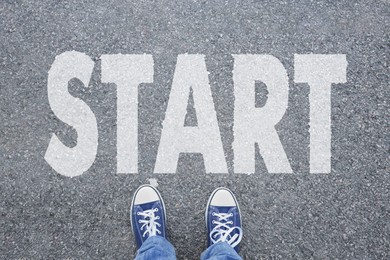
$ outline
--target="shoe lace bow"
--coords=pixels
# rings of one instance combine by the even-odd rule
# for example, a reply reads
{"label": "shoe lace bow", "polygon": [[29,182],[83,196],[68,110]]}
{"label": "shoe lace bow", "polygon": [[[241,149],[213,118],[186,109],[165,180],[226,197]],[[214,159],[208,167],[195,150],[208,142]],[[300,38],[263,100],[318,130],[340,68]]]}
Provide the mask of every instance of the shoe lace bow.
{"label": "shoe lace bow", "polygon": [[[236,226],[232,226],[233,223],[234,222],[228,219],[233,216],[233,213],[217,213],[213,212],[212,215],[217,217],[219,219],[217,220],[213,220],[212,223],[216,225],[210,233],[210,238],[213,243],[213,244],[219,242],[226,242],[233,247],[233,248],[239,244],[242,238],[242,230],[240,227]],[[232,234],[233,230],[237,230],[237,231],[233,236]]]}

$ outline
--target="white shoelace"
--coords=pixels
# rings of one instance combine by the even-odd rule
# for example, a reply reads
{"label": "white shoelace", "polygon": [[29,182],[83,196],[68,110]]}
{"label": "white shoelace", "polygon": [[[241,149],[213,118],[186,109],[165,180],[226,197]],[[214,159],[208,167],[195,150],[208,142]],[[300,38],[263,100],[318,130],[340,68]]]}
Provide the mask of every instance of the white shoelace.
{"label": "white shoelace", "polygon": [[[213,244],[219,242],[226,242],[233,247],[233,248],[239,244],[242,238],[242,230],[241,228],[236,226],[234,227],[228,226],[233,224],[233,221],[229,221],[229,218],[233,216],[233,214],[231,213],[212,213],[213,216],[217,216],[218,217],[218,221],[213,220],[213,224],[217,224],[216,225],[210,233],[210,238],[213,243]],[[237,233],[232,236],[231,234],[236,228],[239,232]]]}
{"label": "white shoelace", "polygon": [[141,231],[146,227],[146,228],[142,236],[143,236],[144,238],[147,233],[149,237],[152,236],[156,236],[157,233],[161,235],[161,231],[157,229],[159,228],[157,227],[161,227],[161,224],[156,221],[160,219],[160,217],[155,215],[154,213],[158,211],[158,208],[153,208],[155,209],[146,210],[142,212],[137,212],[137,215],[141,215],[144,219],[137,221],[141,224],[144,224],[140,227]]}

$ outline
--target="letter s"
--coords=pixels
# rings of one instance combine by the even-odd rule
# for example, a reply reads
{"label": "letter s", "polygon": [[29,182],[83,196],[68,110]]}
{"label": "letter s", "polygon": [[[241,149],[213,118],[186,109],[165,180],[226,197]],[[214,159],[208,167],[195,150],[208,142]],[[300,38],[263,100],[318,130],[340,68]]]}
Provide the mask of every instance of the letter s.
{"label": "letter s", "polygon": [[70,177],[78,176],[87,171],[94,161],[96,156],[98,141],[98,133],[96,120],[95,116],[87,104],[78,98],[72,96],[68,91],[68,81],[74,78],[78,78],[87,88],[94,66],[94,62],[86,55],[82,53],[74,51],[65,52],[57,56],[48,74],[48,99],[52,110],[57,117],[65,123],[75,128],[77,132],[77,145],[71,148],[64,145],[54,133],[52,136],[50,142],[45,154],[45,159],[53,169],[62,175]]}

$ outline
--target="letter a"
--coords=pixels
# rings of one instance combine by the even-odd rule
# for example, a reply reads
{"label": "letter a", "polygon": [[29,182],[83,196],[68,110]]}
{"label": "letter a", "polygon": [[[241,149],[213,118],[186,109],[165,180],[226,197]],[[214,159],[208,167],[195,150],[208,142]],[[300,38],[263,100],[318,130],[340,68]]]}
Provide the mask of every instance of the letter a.
{"label": "letter a", "polygon": [[[211,173],[227,173],[227,166],[225,158],[215,110],[208,78],[208,73],[203,55],[179,55],[178,58],[165,119],[163,123],[162,134],[155,167],[154,173],[176,173],[177,161],[180,153],[200,153],[203,155],[206,172]],[[198,126],[190,127],[184,125],[189,94],[191,87],[193,91],[194,105],[196,109],[197,115]]]}

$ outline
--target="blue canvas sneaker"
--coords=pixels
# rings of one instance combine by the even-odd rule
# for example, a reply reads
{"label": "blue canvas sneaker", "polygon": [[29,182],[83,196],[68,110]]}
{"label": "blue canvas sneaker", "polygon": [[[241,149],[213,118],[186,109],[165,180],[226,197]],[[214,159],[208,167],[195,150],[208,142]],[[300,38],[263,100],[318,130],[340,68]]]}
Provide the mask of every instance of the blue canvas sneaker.
{"label": "blue canvas sneaker", "polygon": [[139,249],[143,243],[148,237],[155,236],[162,236],[166,239],[166,216],[164,203],[162,198],[159,192],[153,186],[149,185],[141,185],[136,191],[133,197],[130,213],[131,215],[131,223],[132,229]]}
{"label": "blue canvas sneaker", "polygon": [[205,216],[208,233],[208,247],[219,242],[226,242],[235,249],[238,254],[239,248],[238,244],[240,243],[243,234],[241,226],[241,219],[240,210],[236,199],[233,193],[229,189],[221,187],[216,189],[211,195],[207,204]]}

